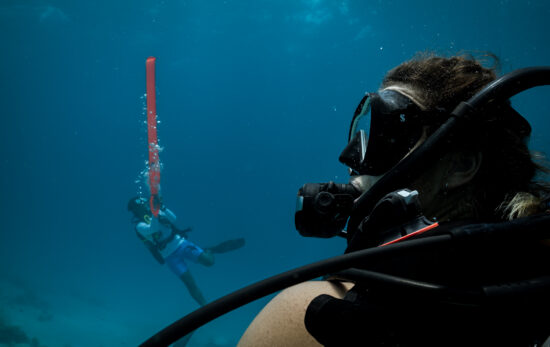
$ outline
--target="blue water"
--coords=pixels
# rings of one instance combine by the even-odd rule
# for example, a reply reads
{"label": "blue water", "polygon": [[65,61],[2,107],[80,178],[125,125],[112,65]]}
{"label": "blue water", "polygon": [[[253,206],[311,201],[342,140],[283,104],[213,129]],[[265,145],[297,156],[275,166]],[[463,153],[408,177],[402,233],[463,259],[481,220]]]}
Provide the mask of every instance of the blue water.
{"label": "blue water", "polygon": [[[0,331],[9,331],[0,337],[0,345],[32,346],[134,346],[197,307],[181,282],[166,269],[157,264],[134,234],[126,207],[127,199],[145,188],[139,179],[146,161],[145,92],[145,58],[157,56],[157,95],[164,198],[183,224],[194,227],[190,239],[205,247],[229,238],[246,237],[246,248],[219,256],[212,269],[191,264],[191,271],[209,301],[271,275],[343,252],[344,240],[303,239],[295,232],[293,217],[297,189],[306,182],[346,181],[346,168],[336,160],[345,143],[351,114],[364,92],[376,90],[385,72],[420,51],[430,50],[442,54],[491,51],[501,57],[502,73],[526,66],[550,64],[549,31],[550,2],[544,0],[522,1],[290,0],[112,1],[4,0],[0,3],[1,170],[0,203]],[[191,346],[233,346],[267,298],[238,310],[198,330],[191,341]],[[516,96],[512,102],[533,124],[533,149],[550,152],[548,86]]]}

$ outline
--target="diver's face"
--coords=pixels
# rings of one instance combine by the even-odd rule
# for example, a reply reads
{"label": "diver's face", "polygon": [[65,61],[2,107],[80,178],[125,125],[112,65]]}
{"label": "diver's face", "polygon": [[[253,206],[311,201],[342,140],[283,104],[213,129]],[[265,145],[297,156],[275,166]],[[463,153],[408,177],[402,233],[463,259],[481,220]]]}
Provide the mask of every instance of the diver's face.
{"label": "diver's face", "polygon": [[135,217],[140,219],[143,218],[144,215],[149,215],[151,214],[149,209],[147,205],[144,204],[137,207],[136,209],[132,211]]}

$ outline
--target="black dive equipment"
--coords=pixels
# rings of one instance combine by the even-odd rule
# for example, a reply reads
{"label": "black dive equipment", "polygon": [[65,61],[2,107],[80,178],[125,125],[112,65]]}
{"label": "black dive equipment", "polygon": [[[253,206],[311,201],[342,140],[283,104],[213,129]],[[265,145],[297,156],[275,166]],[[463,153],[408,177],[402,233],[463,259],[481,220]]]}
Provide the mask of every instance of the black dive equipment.
{"label": "black dive equipment", "polygon": [[391,243],[414,233],[431,229],[430,227],[435,226],[437,223],[428,220],[422,213],[419,199],[417,191],[411,191],[407,189],[403,189],[388,194],[377,203],[369,216],[362,221],[358,228],[362,232],[356,232],[348,238],[348,245],[346,253]]}
{"label": "black dive equipment", "polygon": [[[347,145],[339,157],[340,162],[348,166],[352,176],[361,175],[381,176],[388,171],[412,149],[422,136],[426,125],[435,126],[437,122],[449,113],[442,110],[431,112],[425,112],[410,99],[397,91],[391,90],[384,90],[377,93],[368,93],[363,97],[355,111],[350,127]],[[298,202],[295,217],[296,228],[302,236],[320,237],[325,238],[335,236],[350,237],[344,229],[353,209],[353,202],[350,198],[357,199],[360,195],[358,190],[351,184],[343,185],[330,182],[334,195],[339,197],[338,202],[332,203],[330,209],[324,207],[321,212],[315,199],[323,198],[326,194],[321,190],[326,184],[306,184],[298,191]],[[339,187],[347,187],[340,192]],[[350,196],[347,192],[354,192]]]}
{"label": "black dive equipment", "polygon": [[[417,260],[434,250],[444,255],[467,255],[458,257],[467,262],[471,251],[498,248],[507,250],[500,257],[485,259],[493,264],[503,264],[503,274],[507,273],[515,254],[513,249],[538,240],[547,240],[550,236],[550,213],[506,222],[459,225],[431,225],[432,229],[419,234],[400,231],[406,235],[392,243],[354,251],[295,269],[263,280],[219,299],[187,315],[159,332],[144,342],[141,346],[167,346],[212,320],[250,302],[295,284],[329,274],[337,274],[342,278],[356,281],[356,286],[371,285],[402,293],[404,297],[426,298],[433,297],[438,301],[464,304],[460,309],[481,303],[487,307],[503,307],[504,319],[510,303],[520,308],[533,297],[544,298],[550,290],[550,274],[527,273],[528,279],[523,276],[510,278],[507,282],[498,282],[489,286],[470,283],[470,287],[451,276],[445,282],[422,281],[405,277],[394,269],[393,273],[386,273],[383,266],[365,269],[364,264],[387,264],[397,257],[404,257],[400,263]],[[455,134],[468,125],[473,115],[489,102],[503,101],[520,92],[533,87],[550,84],[550,67],[534,67],[514,71],[494,81],[467,101],[458,105],[447,120],[418,148],[405,158],[394,165],[377,183],[355,200],[347,226],[348,233],[355,230],[374,210],[381,198],[391,191],[395,191],[406,185],[407,180],[417,176],[426,164],[442,156]],[[328,186],[317,184],[301,190],[301,196],[312,198],[322,192],[328,192]],[[416,320],[417,316],[403,317],[391,316],[391,321],[396,322],[400,319],[403,324]],[[344,214],[349,210],[347,203],[327,205],[344,209]],[[369,170],[369,165],[358,163],[354,170]],[[456,268],[450,269],[468,279],[468,273],[460,273],[461,264]],[[437,311],[430,321],[427,326],[438,320]],[[313,227],[300,228],[312,235]],[[340,234],[324,230],[322,235]],[[514,273],[521,273],[522,268],[515,266]],[[545,248],[543,262],[549,258]],[[332,326],[326,328],[338,332],[336,327]],[[538,268],[547,268],[548,261]],[[424,308],[421,303],[415,309],[420,310]],[[302,215],[315,216],[317,212]],[[514,321],[525,318],[516,316]],[[434,330],[426,331],[429,336]],[[529,256],[528,252],[518,254]],[[547,320],[539,319],[545,325]],[[376,234],[385,236],[383,231]],[[515,119],[519,125],[523,121]],[[352,192],[347,187],[344,192]],[[384,242],[384,236],[378,242]],[[361,292],[352,292],[353,296]],[[548,304],[548,298],[542,304]],[[442,340],[441,345],[449,341]],[[358,330],[365,330],[363,325]],[[305,211],[305,203],[301,211]],[[336,223],[340,228],[341,222]]]}
{"label": "black dive equipment", "polygon": [[384,90],[377,93],[367,93],[358,105],[351,123],[348,140],[348,144],[341,154],[339,160],[350,168],[353,175],[368,175],[377,176],[382,175],[392,168],[395,164],[409,152],[422,136],[424,125],[433,124],[438,118],[438,113],[430,113],[424,112],[413,102],[407,97],[393,90]]}
{"label": "black dive equipment", "polygon": [[[411,150],[421,137],[423,133],[423,127],[428,124],[434,124],[440,117],[438,112],[427,113],[422,111],[418,106],[407,97],[393,90],[384,90],[378,93],[367,93],[360,102],[353,116],[349,133],[348,144],[340,155],[339,160],[349,167],[351,175],[369,175],[376,176],[384,174]],[[353,208],[354,200],[358,198],[361,192],[351,184],[337,184],[330,182],[326,184],[318,183],[307,183],[298,191],[295,219],[296,228],[302,236],[326,238],[336,236],[346,237],[345,227]]]}
{"label": "black dive equipment", "polygon": [[351,184],[337,184],[333,182],[328,183],[310,184],[305,184],[298,192],[295,220],[296,227],[302,236],[308,237],[310,236],[326,238],[332,237],[340,234],[344,228],[351,213],[354,201],[360,195],[360,191]]}

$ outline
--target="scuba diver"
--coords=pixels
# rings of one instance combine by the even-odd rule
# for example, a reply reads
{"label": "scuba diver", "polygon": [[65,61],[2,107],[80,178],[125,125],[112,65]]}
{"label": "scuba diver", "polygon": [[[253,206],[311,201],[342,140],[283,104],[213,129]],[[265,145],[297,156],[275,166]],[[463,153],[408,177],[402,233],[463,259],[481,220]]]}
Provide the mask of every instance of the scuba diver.
{"label": "scuba diver", "polygon": [[151,211],[149,201],[143,197],[135,196],[128,201],[128,211],[132,212],[132,220],[138,237],[160,264],[166,264],[182,280],[192,297],[201,306],[205,306],[207,302],[189,270],[186,261],[197,263],[208,267],[214,264],[214,254],[224,253],[238,249],[244,246],[245,238],[230,239],[215,246],[203,249],[187,239],[191,228],[179,228],[176,223],[176,215],[161,203],[158,217],[154,217]]}
{"label": "scuba diver", "polygon": [[[348,143],[339,160],[350,167],[350,184],[325,183],[304,185],[298,194],[297,229],[304,236],[328,237],[343,236],[348,240],[345,257],[370,250],[371,258],[354,264],[351,269],[334,273],[323,280],[303,282],[283,290],[264,307],[251,323],[241,338],[238,346],[352,346],[359,345],[410,346],[461,345],[540,346],[550,337],[550,327],[546,314],[550,308],[550,241],[535,238],[540,229],[547,233],[550,185],[536,180],[548,171],[526,147],[532,127],[511,105],[508,99],[490,98],[479,110],[466,103],[497,79],[495,69],[484,67],[480,61],[468,56],[441,57],[433,55],[420,55],[388,71],[378,92],[366,94],[358,105],[350,127]],[[442,247],[428,247],[428,242],[434,242],[452,234],[455,243],[441,243]],[[401,246],[403,250],[384,257],[375,255]],[[407,245],[422,245],[421,251],[413,252]],[[420,151],[429,149],[432,156],[430,161]],[[537,221],[545,221],[544,228],[535,228]],[[457,108],[464,117],[455,117]]]}

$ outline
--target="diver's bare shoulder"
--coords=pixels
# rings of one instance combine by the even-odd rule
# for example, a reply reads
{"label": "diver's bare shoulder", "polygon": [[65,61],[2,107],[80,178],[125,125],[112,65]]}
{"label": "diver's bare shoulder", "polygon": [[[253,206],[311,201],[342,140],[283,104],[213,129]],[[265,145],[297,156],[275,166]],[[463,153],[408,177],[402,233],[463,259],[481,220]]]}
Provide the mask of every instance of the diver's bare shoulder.
{"label": "diver's bare shoulder", "polygon": [[285,289],[269,302],[255,318],[249,326],[241,338],[238,347],[259,346],[321,346],[307,331],[305,327],[304,319],[307,307],[312,300],[319,295],[326,294],[339,298],[343,297],[354,284],[347,282],[312,281],[302,283]]}

